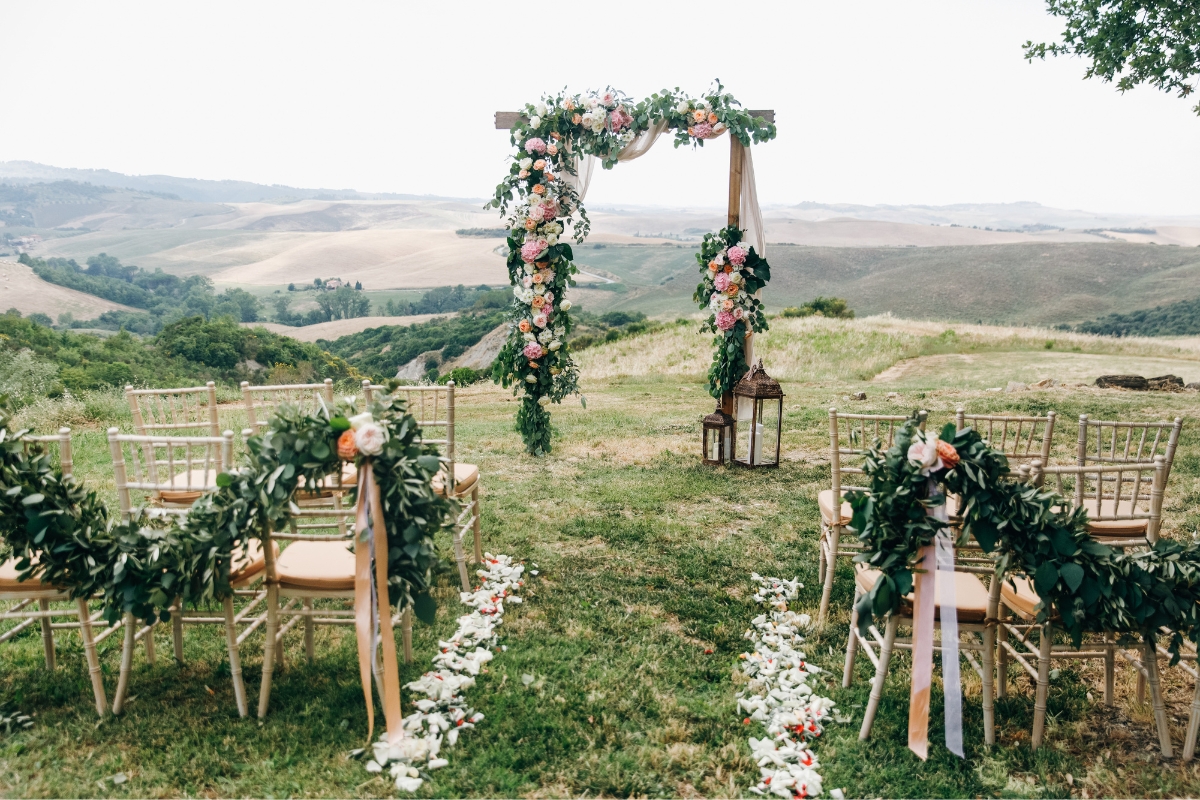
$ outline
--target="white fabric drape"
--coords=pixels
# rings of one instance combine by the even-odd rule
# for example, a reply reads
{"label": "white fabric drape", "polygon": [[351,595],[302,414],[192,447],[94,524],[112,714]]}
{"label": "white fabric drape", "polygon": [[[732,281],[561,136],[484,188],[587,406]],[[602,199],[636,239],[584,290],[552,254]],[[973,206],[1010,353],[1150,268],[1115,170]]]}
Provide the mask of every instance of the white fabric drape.
{"label": "white fabric drape", "polygon": [[[667,129],[667,122],[663,120],[638,135],[617,154],[617,162],[624,162],[634,160],[643,156],[649,151],[657,140]],[[580,202],[585,199],[593,174],[597,158],[586,154],[582,159],[575,158],[576,176],[565,173],[562,177],[563,181],[576,189]]]}
{"label": "white fabric drape", "polygon": [[740,225],[745,232],[744,240],[751,246],[760,257],[765,258],[765,237],[761,212],[757,197],[755,175],[750,147],[743,147],[744,157],[741,184],[739,216]]}

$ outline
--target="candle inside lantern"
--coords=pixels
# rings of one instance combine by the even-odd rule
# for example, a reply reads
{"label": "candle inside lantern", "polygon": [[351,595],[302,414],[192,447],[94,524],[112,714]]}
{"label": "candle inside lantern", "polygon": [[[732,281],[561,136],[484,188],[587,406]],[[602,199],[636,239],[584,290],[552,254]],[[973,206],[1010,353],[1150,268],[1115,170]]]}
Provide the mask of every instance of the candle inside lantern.
{"label": "candle inside lantern", "polygon": [[755,427],[755,441],[752,461],[753,465],[762,463],[762,448],[764,431],[764,427],[762,423],[757,423]]}

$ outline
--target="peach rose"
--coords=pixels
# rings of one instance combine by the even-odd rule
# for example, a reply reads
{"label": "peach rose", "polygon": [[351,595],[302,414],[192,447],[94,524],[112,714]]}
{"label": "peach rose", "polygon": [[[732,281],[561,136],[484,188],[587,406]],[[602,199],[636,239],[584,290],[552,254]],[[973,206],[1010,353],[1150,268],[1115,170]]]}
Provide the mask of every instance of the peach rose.
{"label": "peach rose", "polygon": [[530,361],[528,364],[529,368],[535,370],[539,368],[539,364],[538,363],[534,361]]}
{"label": "peach rose", "polygon": [[537,184],[532,188],[532,192],[538,195],[543,195],[546,190],[545,186],[541,184]]}
{"label": "peach rose", "polygon": [[720,271],[721,267],[714,261],[710,261],[708,265],[709,270],[715,273]]}
{"label": "peach rose", "polygon": [[[558,151],[558,147],[552,143],[547,145],[547,150],[548,154],[552,155],[556,155]],[[553,135],[557,138],[558,134],[556,133]]]}
{"label": "peach rose", "polygon": [[533,168],[536,170],[544,170],[546,163],[544,159],[537,159],[533,164]]}
{"label": "peach rose", "polygon": [[693,117],[696,122],[701,122],[705,121],[706,117],[706,113],[703,109],[698,109],[693,112]]}
{"label": "peach rose", "polygon": [[726,311],[731,311],[735,305],[731,299],[727,299],[722,302],[722,309]]}
{"label": "peach rose", "polygon": [[355,459],[358,453],[355,443],[354,430],[345,430],[339,437],[337,441],[337,450],[339,458],[343,460],[350,461]]}
{"label": "peach rose", "polygon": [[531,330],[531,326],[528,320],[522,319],[518,326],[520,331],[523,333],[529,332]]}
{"label": "peach rose", "polygon": [[[551,138],[557,141],[561,139],[561,135],[558,131],[554,131],[550,133]],[[547,146],[547,151],[552,155],[557,152],[557,148],[552,144]]]}
{"label": "peach rose", "polygon": [[951,443],[939,439],[937,443],[937,454],[941,459],[946,469],[953,469],[961,461],[957,451]]}
{"label": "peach rose", "polygon": [[531,218],[527,218],[525,221],[525,225],[526,229],[531,231],[535,229],[537,225],[537,221]]}
{"label": "peach rose", "polygon": [[556,180],[556,176],[553,173],[547,172],[544,175],[545,181],[552,182]]}
{"label": "peach rose", "polygon": [[544,277],[542,273],[538,272],[531,276],[532,283],[536,284],[540,284],[544,282]]}
{"label": "peach rose", "polygon": [[531,304],[533,308],[538,309],[542,308],[545,304],[544,296],[536,295],[532,299]]}
{"label": "peach rose", "polygon": [[694,129],[693,127],[688,127],[688,132],[689,136],[695,136]]}
{"label": "peach rose", "polygon": [[724,266],[723,271],[727,274],[731,274],[734,270],[733,265],[727,263]]}
{"label": "peach rose", "polygon": [[566,110],[570,111],[574,110],[575,106],[574,100],[569,98],[565,100],[564,106]]}
{"label": "peach rose", "polygon": [[535,265],[540,269],[545,269],[548,265],[549,262],[546,260],[535,261]]}
{"label": "peach rose", "polygon": [[574,114],[572,117],[572,123],[577,125],[582,123],[582,118],[580,114]]}
{"label": "peach rose", "polygon": [[731,283],[726,290],[726,294],[732,297],[736,296],[740,289],[738,285]]}
{"label": "peach rose", "polygon": [[715,125],[718,121],[718,117],[715,113],[711,112],[708,115],[708,122]]}

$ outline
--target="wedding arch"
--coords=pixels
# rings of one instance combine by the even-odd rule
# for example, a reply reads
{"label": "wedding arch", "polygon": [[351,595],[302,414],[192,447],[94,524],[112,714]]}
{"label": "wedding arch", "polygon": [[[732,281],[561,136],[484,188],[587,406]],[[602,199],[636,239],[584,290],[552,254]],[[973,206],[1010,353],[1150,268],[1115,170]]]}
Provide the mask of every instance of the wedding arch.
{"label": "wedding arch", "polygon": [[731,145],[728,217],[726,228],[706,236],[697,257],[703,275],[693,298],[710,314],[703,328],[716,334],[714,360],[709,372],[710,392],[727,404],[730,389],[749,370],[753,333],[767,329],[759,292],[769,278],[750,144],[770,141],[776,134],[773,111],[746,111],[717,81],[708,93],[695,99],[677,88],[656,93],[636,104],[612,87],[600,92],[549,95],[517,112],[496,112],[495,128],[509,130],[515,151],[509,170],[488,205],[507,217],[508,268],[514,294],[508,338],[494,364],[492,377],[521,398],[515,422],[529,453],[540,456],[550,450],[550,405],[579,392],[578,371],[566,340],[572,329],[571,302],[564,296],[577,271],[568,237],[580,245],[591,230],[584,202],[597,161],[606,169],[645,155],[663,134],[672,133],[675,148],[685,145],[699,146],[728,132]]}

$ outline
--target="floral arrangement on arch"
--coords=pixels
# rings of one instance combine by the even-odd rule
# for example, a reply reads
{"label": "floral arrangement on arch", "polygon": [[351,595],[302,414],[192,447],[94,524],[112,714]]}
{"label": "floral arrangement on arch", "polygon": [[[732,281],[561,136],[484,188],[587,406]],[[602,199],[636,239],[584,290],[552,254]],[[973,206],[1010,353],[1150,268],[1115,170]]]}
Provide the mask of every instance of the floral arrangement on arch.
{"label": "floral arrangement on arch", "polygon": [[701,309],[711,313],[701,331],[714,332],[714,357],[708,373],[710,394],[718,399],[750,370],[745,358],[744,343],[746,337],[769,329],[762,303],[755,295],[770,280],[770,266],[751,247],[743,243],[743,231],[735,226],[729,226],[715,233],[706,234],[697,257],[703,277],[693,297]]}
{"label": "floral arrangement on arch", "polygon": [[579,158],[590,155],[600,159],[605,170],[613,168],[622,149],[642,133],[663,122],[674,134],[675,147],[690,143],[697,147],[727,131],[745,144],[773,139],[776,126],[749,115],[719,83],[707,95],[695,99],[677,89],[665,90],[637,103],[615,89],[571,95],[560,93],[527,105],[510,132],[515,151],[508,171],[488,205],[508,215],[508,269],[514,294],[508,339],[493,365],[493,378],[522,399],[515,423],[529,453],[539,456],[551,450],[550,405],[579,392],[578,373],[566,341],[572,329],[571,302],[564,297],[577,272],[567,234],[581,244],[591,227],[574,182]]}

